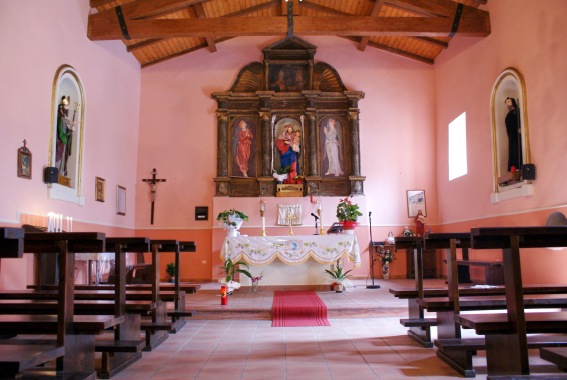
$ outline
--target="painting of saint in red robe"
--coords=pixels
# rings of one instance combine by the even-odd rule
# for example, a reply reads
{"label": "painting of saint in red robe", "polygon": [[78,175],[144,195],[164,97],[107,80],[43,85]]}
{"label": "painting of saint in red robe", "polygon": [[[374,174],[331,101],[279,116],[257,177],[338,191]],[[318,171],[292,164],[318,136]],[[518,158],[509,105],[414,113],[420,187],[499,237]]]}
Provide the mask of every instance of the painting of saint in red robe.
{"label": "painting of saint in red robe", "polygon": [[254,143],[255,139],[254,126],[248,119],[238,119],[234,125],[233,140],[234,151],[233,160],[233,169],[232,173],[234,176],[251,177],[256,176],[256,171],[254,163],[255,149]]}

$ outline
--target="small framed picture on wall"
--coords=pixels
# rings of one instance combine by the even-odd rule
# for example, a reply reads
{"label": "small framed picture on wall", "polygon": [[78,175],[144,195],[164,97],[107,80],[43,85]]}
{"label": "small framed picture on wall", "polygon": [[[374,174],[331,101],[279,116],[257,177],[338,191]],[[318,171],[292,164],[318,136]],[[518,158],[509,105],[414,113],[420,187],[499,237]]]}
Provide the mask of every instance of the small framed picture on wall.
{"label": "small framed picture on wall", "polygon": [[105,200],[105,180],[99,177],[95,177],[95,197],[96,201],[104,202]]}
{"label": "small framed picture on wall", "polygon": [[408,217],[412,218],[416,216],[419,212],[421,210],[424,217],[427,216],[425,194],[425,190],[407,190],[407,203]]}
{"label": "small framed picture on wall", "polygon": [[18,162],[17,175],[22,178],[31,179],[32,171],[32,155],[30,151],[26,146],[26,140],[24,140],[24,146],[18,149]]}
{"label": "small framed picture on wall", "polygon": [[126,214],[126,188],[119,185],[117,185],[117,196],[116,201],[117,215],[121,215],[125,216]]}

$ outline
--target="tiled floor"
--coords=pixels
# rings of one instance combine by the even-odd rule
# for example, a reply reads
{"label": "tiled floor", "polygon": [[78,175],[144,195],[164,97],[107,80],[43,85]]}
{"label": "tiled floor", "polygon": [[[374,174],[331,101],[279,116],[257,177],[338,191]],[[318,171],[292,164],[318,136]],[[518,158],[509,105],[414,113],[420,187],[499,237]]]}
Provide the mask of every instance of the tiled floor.
{"label": "tiled floor", "polygon": [[[113,378],[142,380],[189,379],[306,379],[310,380],[327,379],[451,379],[460,377],[453,369],[436,357],[434,349],[421,347],[407,336],[405,328],[399,324],[400,317],[406,315],[406,301],[398,300],[388,293],[388,282],[380,280],[381,289],[366,289],[364,281],[354,281],[355,287],[341,294],[329,291],[322,291],[318,293],[329,307],[330,327],[308,327],[272,328],[270,319],[262,319],[265,314],[250,314],[252,319],[242,320],[238,309],[270,310],[274,291],[262,289],[256,295],[241,289],[229,297],[229,305],[221,307],[217,289],[219,284],[204,284],[199,292],[188,296],[187,306],[201,310],[201,314],[206,315],[205,309],[214,309],[210,312],[211,319],[191,319],[180,332],[172,335],[153,352],[143,352],[143,358]],[[530,357],[533,373],[558,373],[553,365],[539,359],[538,352],[534,351]],[[474,362],[478,366],[477,379],[486,379],[484,358],[480,355]],[[356,311],[352,313],[356,318],[345,318],[349,306],[355,310],[368,309],[363,317]],[[398,284],[406,280],[390,280]]]}

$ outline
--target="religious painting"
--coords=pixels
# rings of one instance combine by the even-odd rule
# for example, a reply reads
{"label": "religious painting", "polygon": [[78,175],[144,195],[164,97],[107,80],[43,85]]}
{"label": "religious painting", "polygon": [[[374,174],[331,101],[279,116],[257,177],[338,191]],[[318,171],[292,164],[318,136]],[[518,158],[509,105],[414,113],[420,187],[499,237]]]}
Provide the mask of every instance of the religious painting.
{"label": "religious painting", "polygon": [[344,169],[345,142],[343,138],[343,133],[344,123],[341,118],[334,116],[323,117],[320,123],[320,131],[322,152],[321,157],[321,170],[324,177],[335,177],[344,176],[345,168]]}
{"label": "religious painting", "polygon": [[299,183],[301,176],[304,176],[303,155],[303,120],[299,121],[290,117],[285,117],[278,120],[274,126],[275,150],[273,158],[273,170],[276,175],[279,175],[283,183],[292,184]]}
{"label": "religious painting", "polygon": [[50,189],[50,198],[66,200],[74,203],[83,204],[81,193],[83,141],[85,102],[85,94],[78,73],[70,65],[63,65],[58,68],[54,79],[52,95],[51,133],[49,149],[49,166],[58,168],[58,180]]}
{"label": "religious painting", "polygon": [[427,215],[425,194],[425,190],[407,190],[407,203],[408,217],[413,218],[417,216],[420,212],[425,218]]}
{"label": "religious painting", "polygon": [[276,92],[299,92],[304,90],[308,90],[309,67],[307,65],[293,64],[271,64],[269,70],[268,77],[269,89]]}
{"label": "religious painting", "polygon": [[95,200],[97,201],[104,202],[105,200],[105,180],[99,177],[95,177]]}
{"label": "religious painting", "polygon": [[26,146],[26,142],[24,139],[24,146],[18,149],[18,158],[17,163],[18,161],[17,173],[18,177],[29,179],[31,179],[32,171],[32,154]]}
{"label": "religious painting", "polygon": [[232,175],[242,177],[256,177],[256,145],[257,125],[251,119],[244,117],[234,119],[232,126]]}
{"label": "religious painting", "polygon": [[508,68],[500,74],[495,83],[492,92],[491,105],[493,148],[493,163],[495,192],[498,192],[499,188],[512,185],[524,179],[534,179],[532,178],[523,178],[522,169],[530,163],[529,133],[527,119],[527,104],[523,77],[519,71],[513,68]]}
{"label": "religious painting", "polygon": [[118,185],[117,184],[116,197],[116,214],[119,215],[125,216],[126,214],[126,188],[122,186]]}

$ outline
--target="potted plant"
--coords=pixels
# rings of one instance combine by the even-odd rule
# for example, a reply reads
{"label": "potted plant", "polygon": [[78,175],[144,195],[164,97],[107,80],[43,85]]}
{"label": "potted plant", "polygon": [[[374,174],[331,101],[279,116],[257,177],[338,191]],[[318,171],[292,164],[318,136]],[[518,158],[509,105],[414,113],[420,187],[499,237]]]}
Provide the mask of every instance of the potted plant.
{"label": "potted plant", "polygon": [[176,272],[176,268],[174,263],[168,263],[166,267],[166,274],[168,275],[169,281],[169,282],[173,282],[175,279]]}
{"label": "potted plant", "polygon": [[276,178],[277,183],[283,183],[283,181],[287,179],[289,174],[290,167],[288,164],[288,166],[277,168],[279,169],[274,169],[273,177]]}
{"label": "potted plant", "polygon": [[231,209],[229,210],[225,210],[219,213],[216,219],[221,222],[221,226],[227,230],[229,235],[234,237],[238,235],[237,231],[238,231],[243,222],[244,221],[248,221],[248,216],[244,213],[235,209]]}
{"label": "potted plant", "polygon": [[351,277],[347,274],[349,273],[353,270],[349,270],[345,272],[344,272],[342,267],[341,266],[339,261],[337,261],[337,263],[333,266],[331,270],[327,269],[324,271],[331,276],[331,277],[335,282],[335,286],[334,288],[336,292],[342,292],[344,287],[343,285],[343,281],[349,277]]}
{"label": "potted plant", "polygon": [[337,211],[336,215],[343,229],[347,233],[353,233],[355,227],[359,225],[357,221],[358,217],[363,215],[359,210],[359,206],[351,201],[351,196],[348,196],[344,199],[340,199],[337,207]]}
{"label": "potted plant", "polygon": [[220,266],[221,272],[224,276],[224,278],[220,280],[220,283],[228,286],[228,294],[232,294],[232,290],[240,288],[240,283],[233,281],[234,276],[236,273],[240,273],[252,279],[252,274],[248,270],[239,268],[243,266],[247,268],[250,266],[247,263],[241,260],[237,262],[233,262],[232,258],[227,258],[225,261],[223,266]]}

